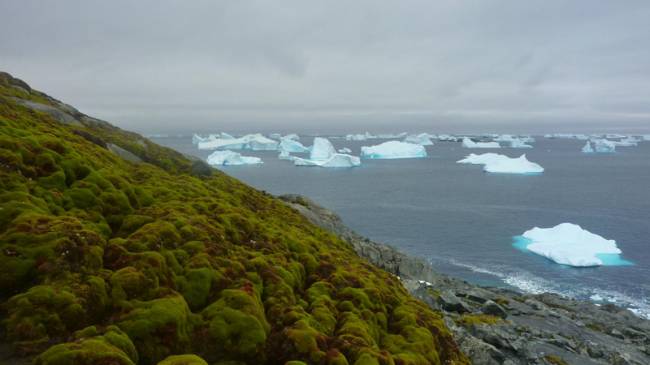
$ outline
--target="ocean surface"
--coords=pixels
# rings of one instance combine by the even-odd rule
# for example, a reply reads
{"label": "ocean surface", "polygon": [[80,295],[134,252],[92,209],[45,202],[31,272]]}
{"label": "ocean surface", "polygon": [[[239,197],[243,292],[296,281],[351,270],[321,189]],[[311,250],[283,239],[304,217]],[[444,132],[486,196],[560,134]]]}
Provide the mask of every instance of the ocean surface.
{"label": "ocean surface", "polygon": [[[636,147],[618,147],[615,154],[584,154],[580,152],[584,141],[538,137],[533,149],[470,150],[461,147],[460,143],[440,142],[426,147],[429,157],[423,159],[363,160],[361,168],[333,169],[313,167],[296,167],[289,161],[277,159],[277,152],[243,152],[263,159],[263,165],[220,167],[225,172],[257,188],[273,194],[297,193],[305,195],[339,214],[347,225],[373,240],[388,243],[407,253],[428,259],[439,271],[482,285],[509,287],[530,293],[553,292],[577,298],[623,305],[643,316],[650,317],[650,142],[642,142]],[[514,237],[533,227],[550,227],[567,221],[609,239],[615,239],[623,257],[634,265],[576,268],[560,265],[540,256],[513,247]],[[483,173],[481,165],[464,165],[454,163],[470,153],[499,152],[514,158],[525,152],[529,160],[541,164],[545,169],[544,174],[533,176]],[[151,138],[155,142],[204,159],[212,152],[198,150],[189,137]],[[337,148],[348,147],[358,156],[360,146],[380,143],[384,140],[353,142],[342,139],[330,139]],[[311,137],[301,137],[302,144],[311,145]]]}

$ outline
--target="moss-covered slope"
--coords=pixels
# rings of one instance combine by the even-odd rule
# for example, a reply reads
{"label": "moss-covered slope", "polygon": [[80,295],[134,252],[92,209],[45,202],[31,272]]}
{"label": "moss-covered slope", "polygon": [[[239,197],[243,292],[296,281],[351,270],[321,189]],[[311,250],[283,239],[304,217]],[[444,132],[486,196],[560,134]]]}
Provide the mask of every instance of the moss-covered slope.
{"label": "moss-covered slope", "polygon": [[278,200],[134,134],[89,117],[5,74],[0,72],[0,293],[2,330],[0,342],[10,343],[14,357],[33,356],[37,364],[239,364],[282,364],[286,362],[322,364],[461,364],[466,362],[437,313],[410,297],[396,278],[359,258],[348,245],[312,224]]}

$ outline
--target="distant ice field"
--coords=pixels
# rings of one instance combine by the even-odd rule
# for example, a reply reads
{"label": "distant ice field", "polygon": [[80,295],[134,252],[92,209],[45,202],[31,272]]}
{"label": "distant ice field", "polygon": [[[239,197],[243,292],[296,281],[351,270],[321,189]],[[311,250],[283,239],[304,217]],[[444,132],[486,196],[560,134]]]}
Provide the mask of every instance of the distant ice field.
{"label": "distant ice field", "polygon": [[[260,157],[265,162],[259,165],[219,167],[225,172],[257,188],[276,194],[292,193],[303,194],[338,213],[350,227],[374,240],[389,243],[408,253],[428,258],[440,271],[478,284],[509,287],[532,293],[548,291],[584,299],[615,302],[650,317],[650,142],[641,142],[635,147],[617,147],[615,154],[582,154],[584,140],[546,139],[540,136],[525,152],[528,159],[544,167],[544,173],[537,175],[499,174],[484,173],[482,165],[464,165],[455,163],[471,153],[494,152],[512,157],[519,157],[523,150],[507,148],[474,151],[461,147],[461,143],[434,141],[434,146],[425,146],[428,157],[415,159],[377,160],[363,159],[360,167],[344,169],[301,168],[286,160],[278,160],[278,151],[246,151],[246,155]],[[534,227],[552,227],[568,221],[598,235],[615,240],[623,258],[634,264],[579,268],[559,265],[544,257],[513,247],[513,238]],[[212,152],[197,149],[189,137],[152,138],[156,142],[204,159]],[[350,141],[343,139],[330,139],[336,149],[350,148],[352,155],[360,156],[360,147],[379,144],[385,140]],[[300,141],[306,146],[311,144],[313,137],[301,137]]]}

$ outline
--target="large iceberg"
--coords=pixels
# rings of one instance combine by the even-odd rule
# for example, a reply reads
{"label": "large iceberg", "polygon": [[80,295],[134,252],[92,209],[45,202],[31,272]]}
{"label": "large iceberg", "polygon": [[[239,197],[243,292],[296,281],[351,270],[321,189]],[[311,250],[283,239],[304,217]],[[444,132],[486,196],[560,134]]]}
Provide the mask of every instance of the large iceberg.
{"label": "large iceberg", "polygon": [[361,147],[361,157],[368,159],[391,159],[414,158],[422,158],[427,156],[426,150],[422,145],[397,141],[388,141],[378,145]]}
{"label": "large iceberg", "polygon": [[216,166],[219,165],[240,165],[257,164],[261,164],[262,160],[257,157],[247,156],[243,156],[236,152],[228,150],[221,151],[216,151],[209,155],[206,160],[208,164]]}
{"label": "large iceberg", "polygon": [[358,157],[347,154],[337,153],[334,147],[328,139],[321,137],[315,137],[310,153],[309,159],[295,157],[291,158],[296,166],[307,166],[330,167],[351,167],[360,166],[361,162]]}
{"label": "large iceberg", "polygon": [[500,148],[500,146],[498,142],[475,142],[473,141],[469,138],[465,137],[462,141],[462,147],[467,148]]}
{"label": "large iceberg", "polygon": [[309,159],[314,160],[325,160],[329,158],[337,152],[331,142],[327,138],[321,137],[315,137],[313,141],[313,145],[312,145]]}
{"label": "large iceberg", "polygon": [[493,153],[479,154],[471,154],[464,159],[457,161],[457,163],[468,164],[484,164],[484,172],[497,173],[526,174],[538,174],[543,172],[544,168],[538,164],[527,160],[526,155],[524,154],[517,158],[511,158],[504,155]]}
{"label": "large iceberg", "polygon": [[208,140],[198,142],[198,148],[207,150],[224,149],[229,149],[233,150],[242,149],[258,151],[270,151],[277,150],[279,143],[258,133],[256,134],[251,134],[236,138],[228,135],[228,137],[222,136],[219,137],[215,136],[211,136]]}
{"label": "large iceberg", "polygon": [[434,144],[431,140],[432,136],[426,133],[420,133],[422,134],[414,135],[409,135],[405,137],[404,142],[418,144],[424,146],[429,146]]}
{"label": "large iceberg", "polygon": [[605,265],[627,265],[632,264],[620,258],[622,252],[617,246],[615,240],[609,240],[583,229],[579,225],[568,223],[563,223],[551,228],[540,228],[536,227],[523,233],[520,237],[524,239],[515,243],[516,246],[547,258],[559,264],[581,267],[587,267]]}

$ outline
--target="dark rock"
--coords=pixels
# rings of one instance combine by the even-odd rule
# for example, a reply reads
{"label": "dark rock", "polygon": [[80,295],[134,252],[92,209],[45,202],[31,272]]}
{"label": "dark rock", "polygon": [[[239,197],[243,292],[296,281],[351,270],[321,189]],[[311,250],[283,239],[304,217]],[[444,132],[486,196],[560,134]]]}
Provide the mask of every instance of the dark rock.
{"label": "dark rock", "polygon": [[471,312],[471,310],[466,303],[459,299],[456,295],[449,291],[445,291],[438,296],[437,300],[440,305],[444,310],[449,311],[460,313],[466,313]]}
{"label": "dark rock", "polygon": [[481,307],[481,311],[486,314],[492,315],[505,319],[508,315],[506,311],[503,307],[496,303],[490,300],[487,300]]}

